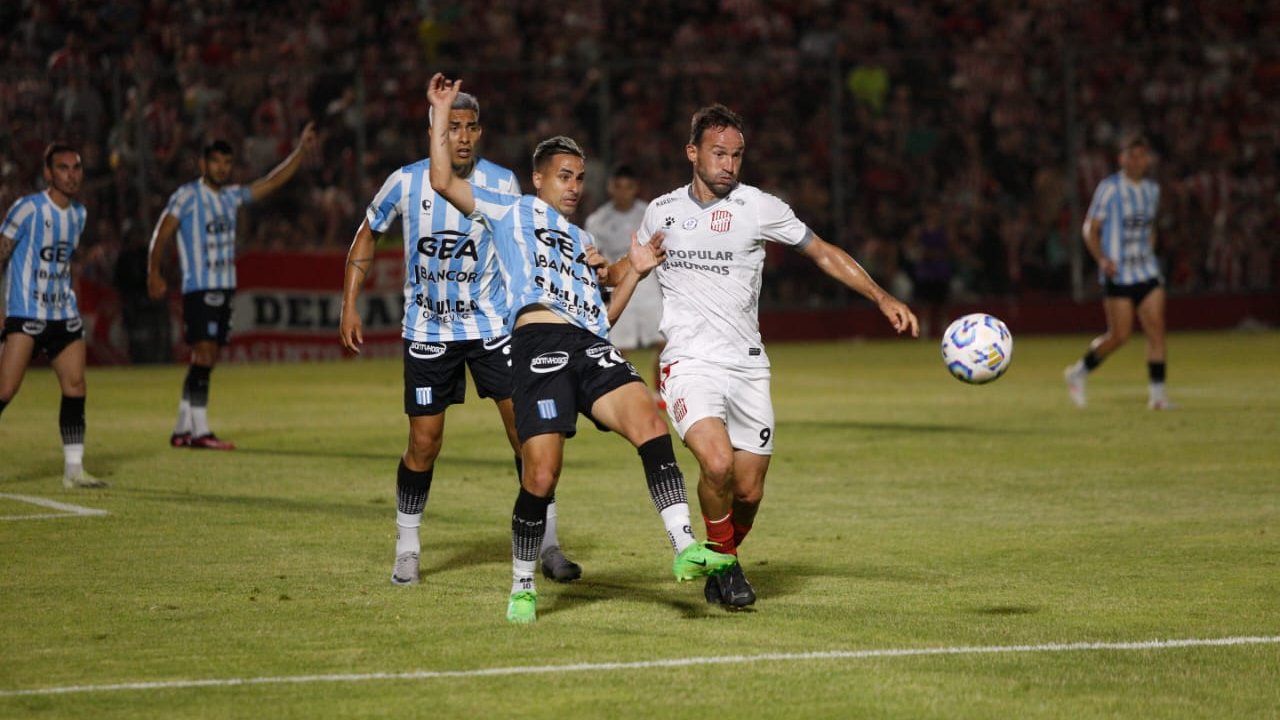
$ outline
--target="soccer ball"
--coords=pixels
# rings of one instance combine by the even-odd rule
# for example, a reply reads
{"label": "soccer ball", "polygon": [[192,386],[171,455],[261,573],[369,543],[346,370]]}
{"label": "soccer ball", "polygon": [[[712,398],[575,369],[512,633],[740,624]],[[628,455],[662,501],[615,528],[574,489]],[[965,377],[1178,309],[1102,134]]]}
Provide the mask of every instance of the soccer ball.
{"label": "soccer ball", "polygon": [[1005,373],[1010,364],[1013,348],[1013,339],[1006,325],[999,319],[984,313],[974,313],[958,318],[948,327],[943,335],[941,346],[941,355],[950,373],[959,380],[972,384],[981,384],[993,381]]}

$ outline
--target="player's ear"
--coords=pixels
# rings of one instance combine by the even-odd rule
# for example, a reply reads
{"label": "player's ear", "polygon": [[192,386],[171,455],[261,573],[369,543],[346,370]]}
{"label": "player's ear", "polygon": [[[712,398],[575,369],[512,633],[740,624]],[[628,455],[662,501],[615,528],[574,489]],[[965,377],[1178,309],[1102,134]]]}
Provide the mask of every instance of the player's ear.
{"label": "player's ear", "polygon": [[536,190],[540,190],[543,182],[543,177],[541,172],[535,170],[532,174],[532,181],[534,186]]}
{"label": "player's ear", "polygon": [[690,162],[695,162],[697,155],[697,146],[689,143],[686,147],[686,153],[687,157]]}

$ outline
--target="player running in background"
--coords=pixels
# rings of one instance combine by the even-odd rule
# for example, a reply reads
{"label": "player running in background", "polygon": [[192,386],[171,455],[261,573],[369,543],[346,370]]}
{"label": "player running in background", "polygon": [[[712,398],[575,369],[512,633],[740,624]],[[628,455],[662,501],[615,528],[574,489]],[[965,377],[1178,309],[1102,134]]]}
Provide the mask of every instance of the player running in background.
{"label": "player running in background", "polygon": [[169,244],[177,235],[182,281],[185,339],[191,348],[190,366],[183,387],[177,422],[171,437],[171,446],[227,450],[234,449],[234,443],[219,439],[209,428],[207,409],[211,374],[221,347],[228,343],[236,281],[235,254],[237,211],[243,204],[260,201],[283,186],[295,175],[316,138],[312,123],[307,123],[290,155],[263,177],[246,186],[229,184],[234,165],[233,149],[226,141],[216,140],[204,147],[200,161],[201,177],[178,188],[170,198],[154,230],[149,251],[148,289],[151,299],[163,299],[168,287],[161,267]]}
{"label": "player running in background", "polygon": [[83,462],[86,421],[86,350],[82,323],[72,282],[72,258],[86,224],[86,210],[76,199],[84,176],[79,152],[68,146],[54,143],[45,150],[43,175],[48,186],[45,191],[22,197],[11,207],[0,226],[0,268],[7,266],[6,316],[0,338],[0,414],[17,394],[34,352],[43,352],[49,359],[62,391],[59,421],[64,453],[63,487],[105,488],[107,484],[84,471]]}
{"label": "player running in background", "polygon": [[[641,244],[662,231],[668,259],[656,269],[664,304],[662,330],[668,341],[661,358],[661,393],[677,430],[700,464],[698,493],[709,542],[719,550],[735,555],[752,526],[761,502],[774,442],[774,416],[770,394],[770,366],[758,328],[758,305],[766,241],[793,247],[813,261],[828,275],[874,302],[896,331],[918,336],[918,321],[908,307],[881,288],[845,251],[820,239],[781,199],[738,181],[745,147],[742,119],[719,103],[694,113],[686,155],[693,168],[692,182],[650,202],[638,235]],[[708,602],[743,608],[756,599],[739,563],[724,574],[708,578],[704,591]]]}
{"label": "player running in background", "polygon": [[1156,255],[1156,231],[1154,224],[1160,197],[1160,187],[1146,176],[1152,161],[1148,140],[1140,135],[1128,135],[1122,141],[1119,154],[1120,170],[1101,181],[1095,191],[1083,227],[1084,243],[1097,263],[1104,294],[1103,304],[1107,325],[1105,333],[1093,339],[1086,354],[1063,372],[1071,399],[1079,408],[1086,405],[1086,378],[1106,357],[1125,343],[1131,336],[1135,313],[1146,337],[1146,355],[1148,367],[1149,409],[1164,410],[1170,408],[1165,389],[1166,366],[1165,323],[1166,296]]}
{"label": "player running in background", "polygon": [[[607,342],[608,320],[596,275],[586,256],[592,238],[567,219],[577,208],[585,176],[584,154],[573,140],[559,136],[542,141],[534,151],[532,180],[538,195],[506,195],[472,185],[448,170],[448,132],[443,125],[431,128],[431,186],[465,214],[491,225],[508,296],[512,331],[513,401],[523,460],[523,478],[512,516],[513,574],[506,619],[514,624],[536,621],[535,566],[545,526],[545,510],[557,484],[562,466],[565,439],[576,433],[576,415],[583,412],[599,426],[619,433],[639,450],[651,496],[674,548],[673,572],[679,581],[723,571],[735,560],[697,543],[692,533],[686,491],[667,429],[636,370]],[[629,259],[607,269],[607,281],[649,271],[662,257],[660,241],[645,247],[634,244]],[[462,88],[437,73],[431,80],[428,95],[435,113],[446,114]]]}
{"label": "player running in background", "polygon": [[[643,218],[647,202],[638,199],[638,186],[634,171],[629,165],[619,164],[612,170],[607,186],[610,200],[595,210],[586,220],[584,228],[592,236],[603,255],[611,262],[618,261],[627,255],[633,234],[638,229]],[[639,284],[618,321],[612,324],[609,334],[610,341],[629,361],[633,351],[653,347],[655,351],[653,365],[652,382],[657,386],[659,369],[658,359],[665,342],[659,329],[662,316],[661,294],[655,277],[646,277]]]}
{"label": "player running in background", "polygon": [[[433,478],[434,465],[442,447],[445,412],[451,404],[465,402],[465,369],[469,365],[478,396],[494,399],[515,457],[516,477],[520,481],[521,463],[511,399],[511,348],[505,324],[509,312],[490,230],[482,223],[472,221],[431,190],[428,176],[430,160],[421,160],[392,172],[371,203],[351,245],[345,272],[340,334],[343,347],[357,354],[363,341],[363,328],[356,301],[377,249],[374,234],[387,232],[399,217],[403,234],[405,267],[403,336],[404,408],[409,420],[409,440],[397,470],[396,557],[391,582],[400,586],[418,583],[421,547],[419,530]],[[478,156],[477,148],[482,132],[478,100],[468,94],[459,92],[446,117],[449,166],[456,177],[503,194],[521,193],[514,173]],[[548,498],[545,533],[540,552],[544,577],[565,582],[581,577],[581,568],[566,558],[558,545],[555,498]]]}

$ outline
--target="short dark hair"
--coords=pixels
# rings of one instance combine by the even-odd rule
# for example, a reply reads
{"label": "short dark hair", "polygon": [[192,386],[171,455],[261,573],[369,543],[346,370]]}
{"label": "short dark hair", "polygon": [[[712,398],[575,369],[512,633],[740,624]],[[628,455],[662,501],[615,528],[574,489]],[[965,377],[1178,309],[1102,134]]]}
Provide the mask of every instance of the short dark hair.
{"label": "short dark hair", "polygon": [[1122,136],[1119,145],[1119,151],[1124,152],[1135,147],[1144,147],[1150,150],[1151,146],[1149,140],[1145,135],[1139,132],[1131,132]]}
{"label": "short dark hair", "polygon": [[585,160],[585,154],[580,147],[573,139],[566,136],[555,136],[542,141],[536,146],[532,158],[533,167],[536,172],[554,155],[564,154],[573,155]]}
{"label": "short dark hair", "polygon": [[230,144],[226,140],[216,139],[205,145],[201,156],[207,161],[214,153],[233,156],[234,152]]}
{"label": "short dark hair", "polygon": [[745,135],[744,125],[741,116],[722,104],[716,103],[702,108],[695,113],[692,118],[689,144],[697,145],[706,130],[732,127]]}
{"label": "short dark hair", "polygon": [[621,179],[623,178],[635,180],[637,176],[633,167],[626,163],[618,163],[613,166],[609,177],[612,179]]}
{"label": "short dark hair", "polygon": [[48,145],[44,152],[43,158],[44,166],[52,171],[54,159],[55,155],[69,152],[78,154],[77,150],[69,145],[62,143],[55,142]]}

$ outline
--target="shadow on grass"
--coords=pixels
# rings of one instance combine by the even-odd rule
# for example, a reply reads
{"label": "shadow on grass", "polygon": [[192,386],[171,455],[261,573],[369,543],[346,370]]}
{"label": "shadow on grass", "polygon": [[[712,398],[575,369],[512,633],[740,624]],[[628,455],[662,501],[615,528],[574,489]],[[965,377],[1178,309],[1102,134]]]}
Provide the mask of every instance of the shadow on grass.
{"label": "shadow on grass", "polygon": [[989,425],[961,425],[957,424],[873,422],[842,420],[793,420],[778,422],[779,429],[790,431],[836,430],[877,432],[899,434],[945,434],[992,435],[1024,435],[1039,434],[1033,427],[1016,427]]}
{"label": "shadow on grass", "polygon": [[365,516],[370,519],[382,519],[386,517],[385,506],[362,503],[327,503],[267,496],[215,494],[134,488],[112,488],[116,495],[127,498],[131,497],[153,502],[181,504],[188,507],[194,504],[213,504],[231,507],[240,507],[269,512],[310,513],[340,515],[347,518],[357,515]]}

